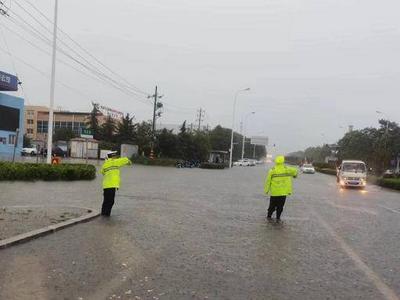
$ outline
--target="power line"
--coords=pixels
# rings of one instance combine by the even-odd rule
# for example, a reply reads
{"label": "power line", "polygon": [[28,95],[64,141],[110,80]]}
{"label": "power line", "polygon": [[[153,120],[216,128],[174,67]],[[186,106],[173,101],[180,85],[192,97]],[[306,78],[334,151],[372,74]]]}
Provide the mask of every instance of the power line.
{"label": "power line", "polygon": [[[76,71],[89,77],[92,79],[100,81],[130,96],[138,97],[137,92],[147,96],[148,94],[127,81],[124,77],[114,71],[93,55],[59,27],[56,28],[60,32],[77,47],[97,63],[115,76],[114,78],[105,73],[76,50],[72,48],[69,44],[59,37],[57,38],[66,50],[59,46],[57,48],[62,54],[88,72],[94,74],[92,75],[88,74],[59,59],[57,60],[62,62]],[[9,7],[7,11],[9,11],[16,17],[10,16],[9,20],[21,28],[28,33],[48,46],[52,43],[47,34],[47,33],[52,34],[52,31],[45,25],[25,7],[20,3],[15,2],[18,7],[28,15],[42,28],[47,32],[44,33],[38,29],[24,18]],[[49,18],[32,3],[26,0],[22,0],[26,3],[36,12],[50,24],[54,24],[52,20]],[[167,104],[169,110],[182,111],[184,110],[188,112],[193,110]],[[23,39],[34,47],[38,48],[35,44],[31,42],[19,35],[19,37]],[[137,100],[147,105],[152,105],[151,103],[145,100]],[[123,81],[125,84],[115,80],[116,76]],[[40,48],[41,51],[49,55],[49,52]],[[67,50],[71,51],[73,54],[68,53]],[[172,109],[169,108],[170,105]]]}
{"label": "power line", "polygon": [[[94,73],[100,80],[114,88],[118,89],[122,91],[126,94],[130,96],[138,97],[135,91],[129,90],[126,86],[121,84],[100,70],[84,58],[92,68],[88,66],[59,47],[56,48],[65,56],[81,66],[82,67],[90,72]],[[21,21],[19,21],[13,17],[9,19],[13,22],[18,26],[32,35],[43,42],[48,45],[51,44],[51,41],[31,24],[29,23],[20,16],[13,11],[13,14],[17,16]],[[136,99],[144,104],[151,105],[147,101]],[[77,53],[80,57],[83,57],[75,51],[73,52]],[[73,49],[67,45],[69,49]],[[67,44],[64,41],[63,44]]]}
{"label": "power line", "polygon": [[[50,75],[47,73],[41,70],[24,60],[18,57],[14,56],[14,60],[15,59],[20,62],[37,72],[41,74],[43,76],[47,78],[50,78]],[[86,98],[90,98],[91,96],[80,91],[60,81],[56,81],[56,82],[70,90],[85,97]],[[9,52],[1,47],[0,46],[0,50],[7,54],[10,54],[10,52]]]}
{"label": "power line", "polygon": [[[115,80],[107,80],[108,76],[107,75],[96,70],[92,69],[62,49],[58,47],[56,48],[65,56],[73,61],[79,65],[83,68],[96,75],[96,77],[91,76],[91,77],[104,83],[130,96],[138,97],[139,96],[131,92],[133,91],[128,90],[123,87],[119,86]],[[18,22],[15,22],[14,18],[13,22],[24,30],[32,34],[33,36],[47,44],[51,41],[49,40],[39,32],[30,30],[30,28]],[[18,36],[30,44],[34,47],[47,54],[50,55],[49,52],[40,48],[28,40],[24,38],[13,30],[5,26],[9,30],[14,32]],[[86,74],[67,63],[63,61],[62,62],[70,67],[76,71],[88,76],[90,75]],[[147,105],[152,105],[144,100],[142,100],[135,98],[139,101]],[[24,21],[24,24],[31,25],[25,21]],[[59,58],[58,61],[62,61]]]}
{"label": "power line", "polygon": [[[57,46],[57,50],[65,56],[89,71],[97,75],[101,80],[107,80],[106,83],[110,84],[114,87],[119,86],[117,87],[122,88],[129,92],[129,95],[137,97],[136,93],[125,88],[125,86],[121,85],[111,77],[99,70],[91,64],[86,59],[86,62],[93,68],[91,68],[68,53],[63,49]],[[31,24],[19,17],[24,24],[22,24],[12,17],[11,21],[24,30],[30,33],[38,39],[48,45],[51,45],[51,40],[49,39],[35,28]]]}
{"label": "power line", "polygon": [[[20,75],[17,71],[15,60],[11,52],[4,32],[3,27],[0,28],[4,42],[4,46],[5,44],[7,51],[8,49],[8,54],[11,60],[14,72],[17,77],[18,83],[19,85],[21,77]],[[26,94],[23,86],[21,84],[20,86],[21,90],[24,97],[27,101],[28,103],[29,101],[29,100],[26,96]],[[2,25],[2,22],[1,23]]]}
{"label": "power line", "polygon": [[[62,33],[78,47],[98,63],[114,75],[118,77],[124,81],[128,86],[126,87],[130,88],[136,92],[140,93],[147,96],[149,93],[143,91],[127,81],[126,79],[119,74],[115,72],[101,61],[84,48],[69,35],[57,26],[57,29]],[[14,2],[39,24],[50,33],[53,33],[35,17],[20,4],[18,2]],[[30,2],[23,0],[27,3],[37,12],[43,17],[51,24],[53,24],[52,20],[51,20],[38,9],[35,5]],[[58,38],[64,45],[83,59],[87,62],[90,63],[82,56],[76,51],[69,46],[62,39]],[[95,67],[92,63],[91,65]]]}

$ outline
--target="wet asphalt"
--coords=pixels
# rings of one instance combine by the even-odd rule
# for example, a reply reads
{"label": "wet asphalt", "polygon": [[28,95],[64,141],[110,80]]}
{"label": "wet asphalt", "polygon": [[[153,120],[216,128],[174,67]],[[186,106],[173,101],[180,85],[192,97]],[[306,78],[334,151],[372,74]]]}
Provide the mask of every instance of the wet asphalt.
{"label": "wet asphalt", "polygon": [[[397,299],[400,295],[400,193],[371,186],[364,190],[340,190],[336,185],[334,176],[320,174],[299,176],[294,185],[295,194],[287,200],[281,225],[265,220],[267,200],[262,193],[266,166],[235,168],[231,170],[206,170],[135,166],[122,171],[122,184],[110,219],[99,218],[23,244],[0,251],[0,299],[248,299]],[[97,207],[101,205],[101,177],[92,182],[52,183],[0,183],[0,206],[17,205],[51,205]]]}

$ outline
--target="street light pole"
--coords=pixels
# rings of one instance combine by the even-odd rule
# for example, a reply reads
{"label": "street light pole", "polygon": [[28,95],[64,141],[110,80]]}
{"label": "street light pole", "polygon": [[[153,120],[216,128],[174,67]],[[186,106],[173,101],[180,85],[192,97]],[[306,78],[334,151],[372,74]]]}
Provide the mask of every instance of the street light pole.
{"label": "street light pole", "polygon": [[232,168],[233,148],[233,142],[234,132],[235,116],[237,99],[240,92],[248,91],[251,89],[249,88],[245,88],[247,89],[243,89],[236,92],[233,105],[232,124],[231,134],[230,153],[229,168]]}
{"label": "street light pole", "polygon": [[53,39],[52,60],[51,84],[50,89],[50,100],[49,115],[48,128],[47,151],[47,163],[49,164],[51,163],[52,149],[53,125],[54,115],[54,102],[55,84],[56,62],[57,35],[57,29],[58,7],[58,0],[55,0],[54,17]]}
{"label": "street light pole", "polygon": [[246,122],[248,118],[250,115],[254,115],[255,113],[254,111],[249,113],[245,116],[243,123],[243,129],[242,136],[243,134],[242,141],[242,151],[241,158],[243,161],[244,156],[245,144],[246,125]]}
{"label": "street light pole", "polygon": [[386,117],[386,134],[388,134],[389,126],[389,119],[386,114],[381,111],[378,111],[377,109],[376,113],[379,114],[383,115],[384,117],[385,119]]}
{"label": "street light pole", "polygon": [[[388,150],[388,141],[389,125],[389,119],[385,113],[381,111],[376,110],[376,113],[379,114],[383,115],[384,118],[386,118],[386,122],[385,137],[385,152],[389,151]],[[382,163],[383,167],[385,167],[385,158]]]}

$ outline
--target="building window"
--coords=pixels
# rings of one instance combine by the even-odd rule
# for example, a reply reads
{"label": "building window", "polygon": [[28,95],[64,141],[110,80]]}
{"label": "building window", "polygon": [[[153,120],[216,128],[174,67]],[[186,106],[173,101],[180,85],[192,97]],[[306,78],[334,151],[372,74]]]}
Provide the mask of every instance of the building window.
{"label": "building window", "polygon": [[37,121],[37,131],[38,133],[42,133],[43,131],[43,124],[42,126],[43,121],[39,120],[41,121]]}
{"label": "building window", "polygon": [[27,122],[27,124],[34,124],[34,120],[32,119],[28,119]]}
{"label": "building window", "polygon": [[10,134],[9,137],[9,144],[10,144],[14,145],[16,141],[16,135],[14,135]]}
{"label": "building window", "polygon": [[40,133],[48,133],[48,121],[43,121],[39,120],[38,122],[37,120],[37,132]]}
{"label": "building window", "polygon": [[27,113],[27,115],[32,115],[30,116],[34,115],[34,111],[30,110],[28,110]]}
{"label": "building window", "polygon": [[29,128],[27,130],[28,135],[29,134],[33,134],[33,129]]}
{"label": "building window", "polygon": [[4,137],[0,137],[0,144],[6,144],[6,138]]}

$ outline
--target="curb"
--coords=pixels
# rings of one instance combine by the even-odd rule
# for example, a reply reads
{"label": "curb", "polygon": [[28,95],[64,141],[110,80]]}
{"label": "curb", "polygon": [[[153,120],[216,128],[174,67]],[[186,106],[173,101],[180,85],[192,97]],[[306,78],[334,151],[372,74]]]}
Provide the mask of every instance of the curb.
{"label": "curb", "polygon": [[90,209],[90,213],[77,218],[72,219],[52,225],[35,230],[26,233],[20,234],[10,238],[5,239],[0,241],[0,249],[4,249],[20,243],[23,243],[36,238],[50,234],[68,227],[72,226],[76,224],[87,222],[99,216],[101,212],[97,211],[93,211]]}

